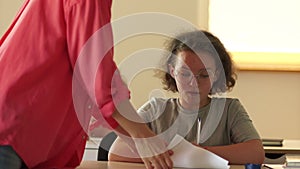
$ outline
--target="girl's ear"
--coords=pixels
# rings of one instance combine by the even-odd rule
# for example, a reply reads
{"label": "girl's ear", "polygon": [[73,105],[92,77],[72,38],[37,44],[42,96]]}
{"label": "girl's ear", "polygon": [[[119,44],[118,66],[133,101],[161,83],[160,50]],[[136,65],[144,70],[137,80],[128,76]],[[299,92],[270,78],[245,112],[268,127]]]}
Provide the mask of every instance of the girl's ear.
{"label": "girl's ear", "polygon": [[168,64],[168,68],[171,76],[174,78],[175,78],[175,68],[170,64]]}

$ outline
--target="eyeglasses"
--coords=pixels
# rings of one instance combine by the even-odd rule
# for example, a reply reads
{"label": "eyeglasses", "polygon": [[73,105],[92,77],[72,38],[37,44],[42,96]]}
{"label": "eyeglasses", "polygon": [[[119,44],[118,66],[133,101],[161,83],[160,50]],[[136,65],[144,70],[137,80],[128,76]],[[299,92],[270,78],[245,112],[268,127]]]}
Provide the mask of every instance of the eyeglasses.
{"label": "eyeglasses", "polygon": [[193,79],[194,78],[196,79],[198,83],[201,83],[202,81],[206,81],[210,79],[211,78],[213,78],[215,73],[210,69],[204,69],[200,71],[197,75],[195,75],[189,70],[181,69],[179,70],[175,70],[175,75],[178,81],[179,82],[185,84],[186,84],[190,83]]}

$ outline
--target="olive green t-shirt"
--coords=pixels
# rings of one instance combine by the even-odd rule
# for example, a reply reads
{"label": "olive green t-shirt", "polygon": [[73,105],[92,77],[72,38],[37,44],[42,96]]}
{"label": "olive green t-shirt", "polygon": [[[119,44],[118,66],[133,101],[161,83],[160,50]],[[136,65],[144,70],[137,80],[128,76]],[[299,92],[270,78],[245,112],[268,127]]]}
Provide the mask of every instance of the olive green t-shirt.
{"label": "olive green t-shirt", "polygon": [[204,107],[201,108],[197,111],[193,111],[185,110],[179,103],[178,98],[171,98],[167,99],[163,98],[152,98],[138,110],[139,115],[145,120],[150,128],[168,142],[170,142],[175,135],[178,134],[182,136],[187,140],[191,142],[196,142],[198,133],[198,118],[201,122],[200,143],[203,146],[209,146],[228,145],[243,142],[254,139],[261,139],[246,111],[238,99],[232,98],[212,98],[210,103]]}

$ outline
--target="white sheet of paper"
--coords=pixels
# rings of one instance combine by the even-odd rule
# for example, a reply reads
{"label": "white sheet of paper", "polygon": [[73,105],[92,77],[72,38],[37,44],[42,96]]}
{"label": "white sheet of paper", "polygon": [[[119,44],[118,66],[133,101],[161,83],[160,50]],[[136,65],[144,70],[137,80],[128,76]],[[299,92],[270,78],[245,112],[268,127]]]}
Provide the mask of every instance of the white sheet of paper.
{"label": "white sheet of paper", "polygon": [[182,136],[176,135],[170,143],[168,147],[168,148],[174,150],[174,154],[170,157],[173,161],[174,167],[189,168],[224,168],[228,169],[229,168],[228,161],[213,153],[202,148],[194,146],[194,145],[184,139]]}

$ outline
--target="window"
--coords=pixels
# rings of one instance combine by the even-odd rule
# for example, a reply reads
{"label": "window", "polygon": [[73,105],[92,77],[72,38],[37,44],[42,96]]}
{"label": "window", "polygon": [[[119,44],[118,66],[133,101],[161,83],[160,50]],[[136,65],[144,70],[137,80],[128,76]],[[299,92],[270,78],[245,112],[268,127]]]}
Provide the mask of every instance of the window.
{"label": "window", "polygon": [[299,0],[251,0],[246,1],[234,0],[209,0],[209,30],[217,36],[218,36],[225,46],[231,53],[238,67],[242,70],[267,70],[300,71],[300,12],[299,8],[300,4]]}

